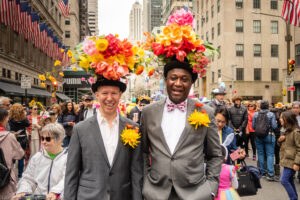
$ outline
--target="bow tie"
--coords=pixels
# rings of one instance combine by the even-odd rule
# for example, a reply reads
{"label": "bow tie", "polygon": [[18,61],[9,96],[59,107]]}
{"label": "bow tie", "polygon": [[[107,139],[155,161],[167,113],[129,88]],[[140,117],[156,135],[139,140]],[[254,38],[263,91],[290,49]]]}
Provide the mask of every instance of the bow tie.
{"label": "bow tie", "polygon": [[186,105],[186,101],[183,102],[179,104],[175,104],[172,102],[168,102],[167,105],[167,111],[170,112],[174,110],[176,108],[182,111],[183,112],[185,111]]}

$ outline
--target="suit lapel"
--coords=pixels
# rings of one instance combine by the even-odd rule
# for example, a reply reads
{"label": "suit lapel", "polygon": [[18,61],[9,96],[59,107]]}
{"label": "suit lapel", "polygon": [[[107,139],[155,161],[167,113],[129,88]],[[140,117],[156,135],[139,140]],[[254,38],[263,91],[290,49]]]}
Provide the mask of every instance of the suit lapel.
{"label": "suit lapel", "polygon": [[125,129],[126,123],[123,117],[119,114],[119,137],[117,146],[114,156],[111,168],[113,167],[114,163],[115,163],[117,158],[122,145],[123,145],[121,139],[121,135],[124,129]]}
{"label": "suit lapel", "polygon": [[91,124],[90,129],[91,127],[91,131],[95,136],[97,142],[102,154],[103,154],[104,159],[106,162],[109,168],[110,168],[110,166],[107,155],[104,144],[100,129],[97,118],[97,114],[95,115],[94,115],[92,120],[90,122]]}
{"label": "suit lapel", "polygon": [[190,124],[189,126],[188,118],[191,114],[194,111],[195,107],[193,103],[193,101],[190,101],[192,100],[188,98],[187,105],[187,113],[185,122],[185,126],[183,131],[181,135],[177,144],[173,153],[174,156],[176,152],[180,147],[185,140],[188,135],[189,131],[190,133],[191,128],[193,128]]}

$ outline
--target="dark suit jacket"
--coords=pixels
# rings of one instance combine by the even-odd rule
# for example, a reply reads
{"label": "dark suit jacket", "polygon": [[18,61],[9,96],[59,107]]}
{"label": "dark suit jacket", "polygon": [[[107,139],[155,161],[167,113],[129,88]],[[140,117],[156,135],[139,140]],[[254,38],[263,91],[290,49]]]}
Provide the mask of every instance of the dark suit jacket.
{"label": "dark suit jacket", "polygon": [[[69,200],[122,200],[142,200],[142,195],[141,191],[143,172],[143,162],[141,149],[141,145],[140,145],[134,149],[132,147],[126,146],[119,140],[114,157],[113,163],[111,168],[108,160],[100,130],[97,120],[97,114],[82,122],[81,122],[74,127],[69,149],[65,180],[64,199]],[[121,134],[127,124],[132,124],[137,127],[137,124],[119,115],[119,133]]]}
{"label": "dark suit jacket", "polygon": [[[161,125],[165,103],[165,99],[157,102],[143,108],[141,123],[141,128],[143,135],[143,149],[145,153],[151,156],[151,166],[145,168],[145,172],[143,190],[143,195],[146,200],[168,200],[173,186],[179,198],[186,200],[208,200],[212,198],[212,193],[217,194],[219,182],[219,176],[223,159],[217,127],[215,121],[214,113],[213,109],[208,106],[204,105],[203,108],[207,113],[211,122],[208,127],[202,126],[195,130],[194,126],[190,125],[187,119],[190,115],[196,109],[195,105],[196,101],[188,98],[187,107],[187,114],[184,129],[172,155],[169,149]],[[204,162],[206,156],[206,171],[204,171]],[[145,158],[146,166],[149,161]]]}

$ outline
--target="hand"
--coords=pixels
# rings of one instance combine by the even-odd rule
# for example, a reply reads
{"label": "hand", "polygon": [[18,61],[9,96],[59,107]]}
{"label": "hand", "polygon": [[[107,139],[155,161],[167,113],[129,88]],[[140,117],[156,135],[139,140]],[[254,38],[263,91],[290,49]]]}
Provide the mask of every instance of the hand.
{"label": "hand", "polygon": [[244,159],[246,155],[245,151],[243,150],[245,149],[240,149],[239,158],[240,159]]}
{"label": "hand", "polygon": [[294,172],[295,171],[299,171],[299,165],[294,164],[293,167]]}
{"label": "hand", "polygon": [[74,126],[74,122],[68,122],[69,127],[70,126]]}
{"label": "hand", "polygon": [[46,200],[56,200],[57,198],[55,193],[52,192],[50,193],[46,196]]}
{"label": "hand", "polygon": [[27,194],[24,192],[23,193],[19,193],[14,196],[13,199],[13,200],[17,199],[16,200],[20,199],[18,198],[23,196]]}
{"label": "hand", "polygon": [[283,142],[286,138],[287,137],[283,135],[281,136],[280,136],[278,140],[279,142]]}

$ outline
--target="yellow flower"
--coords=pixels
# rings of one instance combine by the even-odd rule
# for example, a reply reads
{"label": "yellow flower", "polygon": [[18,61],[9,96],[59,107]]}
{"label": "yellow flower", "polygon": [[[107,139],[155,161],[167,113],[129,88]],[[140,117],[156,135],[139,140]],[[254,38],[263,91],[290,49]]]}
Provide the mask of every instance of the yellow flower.
{"label": "yellow flower", "polygon": [[45,83],[41,83],[41,87],[45,88],[46,87]]}
{"label": "yellow flower", "polygon": [[191,125],[195,125],[195,130],[197,130],[198,126],[204,126],[209,127],[209,125],[208,125],[210,122],[208,114],[204,112],[200,112],[196,110],[195,109],[194,113],[193,113],[189,116],[188,121],[189,121]]}
{"label": "yellow flower", "polygon": [[71,50],[67,50],[69,51],[67,53],[68,57],[73,57],[73,54]]}
{"label": "yellow flower", "polygon": [[55,82],[56,80],[53,76],[49,76],[49,80],[52,82]]}
{"label": "yellow flower", "polygon": [[64,49],[59,50],[61,51],[62,54],[64,51]]}
{"label": "yellow flower", "polygon": [[45,81],[46,79],[44,75],[39,75],[39,79],[42,81]]}
{"label": "yellow flower", "polygon": [[138,52],[138,54],[140,57],[144,57],[145,55],[145,54],[144,50],[140,48]]}
{"label": "yellow flower", "polygon": [[141,137],[137,130],[136,130],[126,127],[123,131],[121,135],[121,139],[124,144],[124,145],[128,145],[127,144],[133,148],[134,148],[141,142],[138,139]]}
{"label": "yellow flower", "polygon": [[61,72],[58,74],[62,77],[64,77],[64,73],[62,72]]}
{"label": "yellow flower", "polygon": [[138,51],[138,47],[136,46],[135,45],[132,49],[133,54],[136,55]]}
{"label": "yellow flower", "polygon": [[119,34],[115,34],[115,37],[119,37]]}
{"label": "yellow flower", "polygon": [[62,61],[56,60],[54,64],[54,66],[61,66],[61,62]]}
{"label": "yellow flower", "polygon": [[108,41],[105,39],[98,39],[96,42],[96,47],[98,51],[102,52],[106,50],[108,46]]}
{"label": "yellow flower", "polygon": [[73,64],[74,62],[75,64],[76,60],[73,56],[71,60]]}
{"label": "yellow flower", "polygon": [[164,26],[166,27],[162,27],[162,31],[165,36],[169,36],[170,35],[172,31],[169,26]]}
{"label": "yellow flower", "polygon": [[77,67],[73,67],[72,70],[76,72],[77,70],[78,72],[78,68]]}
{"label": "yellow flower", "polygon": [[78,57],[80,58],[79,65],[79,66],[87,71],[89,69],[90,63],[89,65],[89,60],[86,58],[82,56]]}

